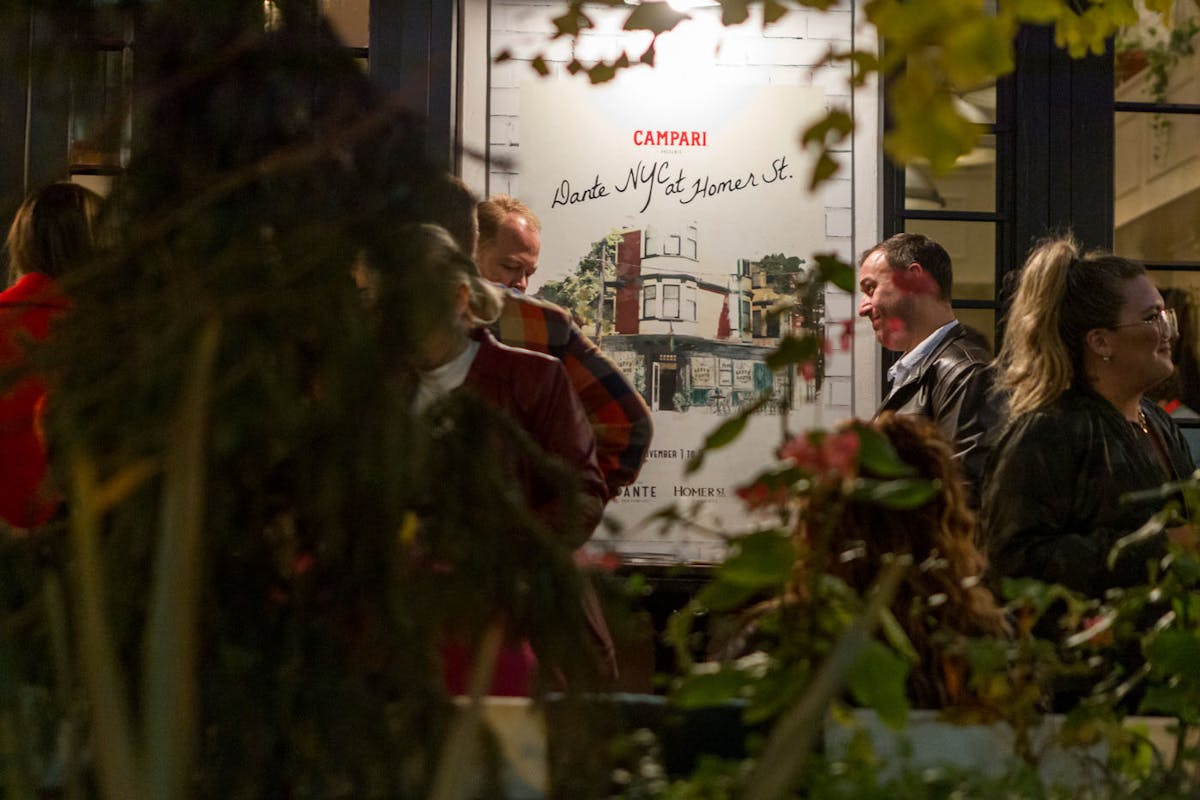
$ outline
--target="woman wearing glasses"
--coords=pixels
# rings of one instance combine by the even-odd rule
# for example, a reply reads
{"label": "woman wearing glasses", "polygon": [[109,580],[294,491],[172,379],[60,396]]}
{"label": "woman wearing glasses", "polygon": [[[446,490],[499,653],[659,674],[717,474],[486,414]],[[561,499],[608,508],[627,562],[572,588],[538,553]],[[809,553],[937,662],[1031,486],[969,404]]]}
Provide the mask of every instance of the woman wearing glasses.
{"label": "woman wearing glasses", "polygon": [[[1171,346],[1178,334],[1175,317],[1140,264],[1103,253],[1081,254],[1074,240],[1065,237],[1040,244],[1027,259],[1009,315],[1005,341],[999,355],[997,387],[1008,393],[1010,420],[993,453],[986,475],[981,513],[981,537],[998,575],[1034,577],[1098,597],[1108,588],[1145,581],[1147,562],[1165,553],[1167,537],[1190,544],[1191,528],[1181,525],[1148,536],[1127,538],[1165,504],[1162,500],[1121,503],[1121,495],[1189,476],[1195,468],[1183,436],[1167,414],[1143,395],[1172,373]],[[1110,554],[1119,541],[1123,543],[1110,567]]]}

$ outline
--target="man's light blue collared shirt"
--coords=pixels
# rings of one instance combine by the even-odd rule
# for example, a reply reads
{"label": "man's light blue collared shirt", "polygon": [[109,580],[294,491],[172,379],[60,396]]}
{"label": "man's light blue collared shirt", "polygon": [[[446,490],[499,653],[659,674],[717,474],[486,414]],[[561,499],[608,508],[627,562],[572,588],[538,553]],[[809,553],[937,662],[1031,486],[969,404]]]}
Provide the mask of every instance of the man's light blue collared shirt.
{"label": "man's light blue collared shirt", "polygon": [[954,319],[934,331],[888,369],[888,378],[893,388],[902,384],[909,375],[940,342],[953,326],[957,324],[958,320]]}

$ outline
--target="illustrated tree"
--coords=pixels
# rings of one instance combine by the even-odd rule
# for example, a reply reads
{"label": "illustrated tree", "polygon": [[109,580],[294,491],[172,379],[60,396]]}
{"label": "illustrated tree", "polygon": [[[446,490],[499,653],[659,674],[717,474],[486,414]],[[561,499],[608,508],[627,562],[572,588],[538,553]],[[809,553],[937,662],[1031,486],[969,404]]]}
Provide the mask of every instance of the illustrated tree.
{"label": "illustrated tree", "polygon": [[604,317],[601,300],[601,291],[605,292],[605,299],[612,294],[617,272],[611,256],[615,250],[614,237],[610,236],[592,243],[587,254],[580,259],[574,270],[561,279],[544,283],[536,292],[536,296],[569,310],[582,329],[589,334],[602,334],[610,331],[613,323],[612,319]]}

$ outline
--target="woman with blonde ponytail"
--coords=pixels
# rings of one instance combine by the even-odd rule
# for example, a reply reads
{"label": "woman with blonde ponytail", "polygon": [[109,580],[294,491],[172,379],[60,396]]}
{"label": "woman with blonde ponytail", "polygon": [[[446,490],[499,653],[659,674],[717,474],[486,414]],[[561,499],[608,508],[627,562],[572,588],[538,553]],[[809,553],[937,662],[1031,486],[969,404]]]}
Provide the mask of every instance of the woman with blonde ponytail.
{"label": "woman with blonde ponytail", "polygon": [[1005,339],[997,360],[997,387],[1007,394],[1011,420],[996,446],[986,477],[981,513],[981,535],[997,575],[1034,577],[1098,596],[1111,587],[1144,581],[1147,561],[1164,553],[1168,536],[1190,544],[1192,529],[1184,525],[1122,547],[1111,570],[1107,559],[1117,541],[1141,527],[1163,502],[1120,503],[1121,495],[1189,476],[1195,468],[1185,441],[1170,417],[1143,394],[1172,374],[1171,347],[1178,334],[1176,321],[1141,264],[1101,252],[1081,253],[1073,238],[1047,240],[1035,248],[1025,263],[1009,314]]}

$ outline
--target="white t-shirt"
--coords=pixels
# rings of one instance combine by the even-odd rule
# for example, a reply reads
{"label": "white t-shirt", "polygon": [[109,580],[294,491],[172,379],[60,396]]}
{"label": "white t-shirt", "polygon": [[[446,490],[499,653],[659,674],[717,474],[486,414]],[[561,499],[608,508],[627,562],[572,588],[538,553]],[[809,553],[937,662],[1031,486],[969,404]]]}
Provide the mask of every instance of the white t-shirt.
{"label": "white t-shirt", "polygon": [[444,364],[431,370],[420,372],[419,383],[414,402],[414,411],[419,414],[429,407],[435,401],[462,385],[477,354],[480,346],[478,341],[471,339],[462,353]]}

